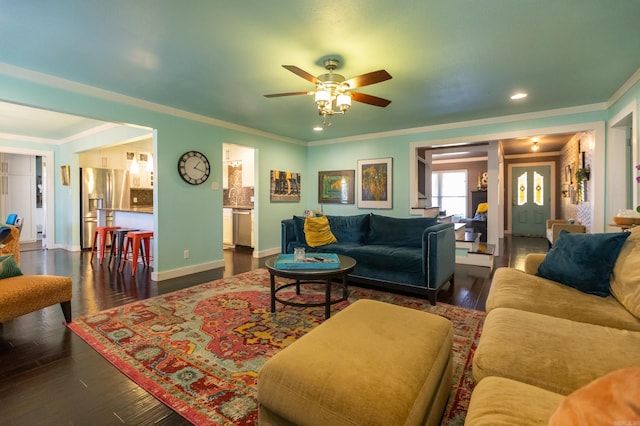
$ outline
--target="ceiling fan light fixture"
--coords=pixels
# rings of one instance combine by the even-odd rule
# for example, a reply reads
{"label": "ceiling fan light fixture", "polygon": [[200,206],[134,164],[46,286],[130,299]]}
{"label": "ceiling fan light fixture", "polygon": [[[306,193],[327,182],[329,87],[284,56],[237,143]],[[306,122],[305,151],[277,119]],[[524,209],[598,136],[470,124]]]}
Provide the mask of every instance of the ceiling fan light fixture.
{"label": "ceiling fan light fixture", "polygon": [[353,101],[380,107],[387,107],[392,101],[352,90],[357,88],[379,83],[393,78],[386,70],[378,70],[347,79],[344,76],[333,72],[340,66],[340,60],[333,58],[324,59],[324,67],[328,72],[317,77],[293,65],[282,65],[285,69],[310,82],[315,85],[315,91],[305,91],[280,93],[263,95],[268,98],[272,98],[285,96],[306,95],[314,94],[314,101],[317,107],[319,115],[323,117],[323,127],[331,126],[330,117],[336,114],[345,114],[350,108]]}
{"label": "ceiling fan light fixture", "polygon": [[320,86],[319,86],[315,94],[315,102],[320,110],[321,110],[327,107],[327,105],[330,105],[331,101],[331,92]]}
{"label": "ceiling fan light fixture", "polygon": [[539,150],[538,141],[536,140],[534,140],[532,144],[532,148],[531,146],[532,151],[537,152]]}
{"label": "ceiling fan light fixture", "polygon": [[351,107],[351,96],[345,93],[339,93],[336,98],[336,106],[341,112],[345,112],[347,110]]}

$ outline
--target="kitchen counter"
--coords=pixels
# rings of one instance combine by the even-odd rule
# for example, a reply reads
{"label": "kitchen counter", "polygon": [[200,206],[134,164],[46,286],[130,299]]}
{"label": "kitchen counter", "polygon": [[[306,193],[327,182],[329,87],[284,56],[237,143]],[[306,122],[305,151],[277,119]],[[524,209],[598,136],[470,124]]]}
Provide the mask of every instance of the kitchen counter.
{"label": "kitchen counter", "polygon": [[114,208],[101,208],[97,209],[98,213],[98,226],[104,226],[107,222],[107,217],[108,213],[112,213],[113,217],[113,226],[119,226],[123,228],[131,228],[152,231],[154,227],[153,207],[133,207],[131,208],[122,208],[118,209]]}
{"label": "kitchen counter", "polygon": [[101,210],[109,212],[126,212],[145,213],[152,214],[154,211],[153,207],[144,207],[140,207],[122,208],[118,209],[110,208],[101,208],[97,209],[100,211]]}
{"label": "kitchen counter", "polygon": [[248,205],[223,205],[223,208],[240,209],[246,210],[250,210],[254,209],[254,206]]}

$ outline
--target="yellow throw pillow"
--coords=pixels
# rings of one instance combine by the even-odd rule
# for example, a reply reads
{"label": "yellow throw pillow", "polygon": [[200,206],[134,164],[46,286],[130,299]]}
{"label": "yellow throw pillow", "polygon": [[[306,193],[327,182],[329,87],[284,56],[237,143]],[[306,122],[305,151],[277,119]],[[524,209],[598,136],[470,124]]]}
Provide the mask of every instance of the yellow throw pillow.
{"label": "yellow throw pillow", "polygon": [[488,210],[488,203],[479,203],[477,208],[476,213],[486,213]]}
{"label": "yellow throw pillow", "polygon": [[615,298],[631,313],[636,317],[640,319],[640,227],[635,227],[631,229],[629,237],[626,240],[619,254],[613,269],[610,280],[610,289]]}
{"label": "yellow throw pillow", "polygon": [[331,231],[327,216],[321,216],[319,217],[309,217],[305,219],[304,228],[306,244],[312,247],[316,247],[337,242],[337,240]]}

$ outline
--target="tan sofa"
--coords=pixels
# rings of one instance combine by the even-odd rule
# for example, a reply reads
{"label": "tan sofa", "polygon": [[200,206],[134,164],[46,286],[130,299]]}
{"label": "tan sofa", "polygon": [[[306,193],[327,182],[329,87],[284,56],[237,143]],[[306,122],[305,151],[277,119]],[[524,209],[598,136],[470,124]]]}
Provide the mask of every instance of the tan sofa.
{"label": "tan sofa", "polygon": [[544,258],[545,254],[531,254],[526,258],[525,271],[502,267],[495,272],[486,306],[488,312],[481,338],[473,360],[473,374],[478,386],[474,389],[465,425],[514,424],[523,425],[546,425],[554,412],[570,398],[602,377],[625,368],[640,367],[640,227],[628,237],[616,261],[610,281],[611,296],[603,297],[587,294],[561,284],[534,275]]}
{"label": "tan sofa", "polygon": [[580,224],[580,222],[570,223],[564,219],[551,219],[546,221],[546,236],[548,241],[550,245],[553,245],[558,238],[562,230],[566,230],[567,232],[578,233],[585,233],[586,229],[584,225]]}
{"label": "tan sofa", "polygon": [[[48,275],[19,275],[0,279],[0,323],[4,322],[22,315],[36,311],[55,304],[60,304],[66,322],[70,323],[72,319],[71,309],[72,287],[72,281],[69,277]],[[12,254],[19,265],[20,260],[19,230],[13,227],[11,235],[0,249],[0,256]]]}

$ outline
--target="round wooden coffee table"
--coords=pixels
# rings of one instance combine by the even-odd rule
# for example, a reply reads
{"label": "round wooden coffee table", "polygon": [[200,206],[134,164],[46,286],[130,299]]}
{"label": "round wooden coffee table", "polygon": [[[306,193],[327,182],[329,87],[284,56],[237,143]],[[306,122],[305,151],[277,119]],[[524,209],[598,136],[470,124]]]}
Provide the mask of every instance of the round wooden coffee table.
{"label": "round wooden coffee table", "polygon": [[[274,267],[277,256],[269,259],[264,263],[270,274],[271,298],[271,312],[275,312],[276,300],[284,305],[307,307],[325,306],[325,319],[330,318],[330,309],[331,305],[347,300],[348,296],[347,279],[348,274],[353,271],[356,265],[356,260],[348,256],[338,255],[340,263],[340,267],[333,269],[283,269]],[[319,282],[325,282],[325,301],[317,303],[309,303],[297,302],[293,300],[284,300],[277,297],[277,293],[284,289],[295,286],[296,288],[296,294],[300,295],[300,284],[316,284]],[[341,279],[342,283],[342,297],[338,298],[331,298],[331,293],[332,281],[336,279]],[[276,282],[275,277],[287,278],[296,280],[295,282],[286,284],[276,287]]]}

